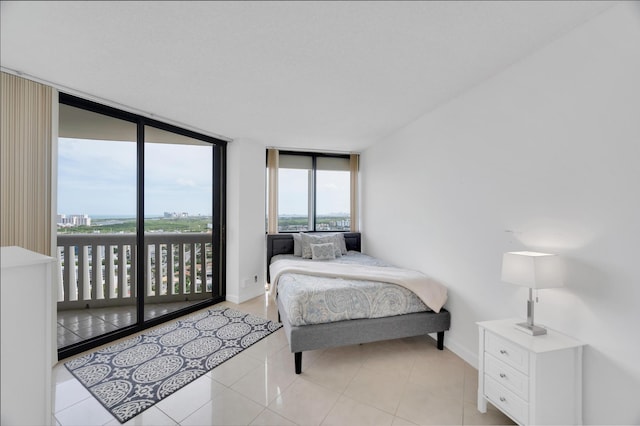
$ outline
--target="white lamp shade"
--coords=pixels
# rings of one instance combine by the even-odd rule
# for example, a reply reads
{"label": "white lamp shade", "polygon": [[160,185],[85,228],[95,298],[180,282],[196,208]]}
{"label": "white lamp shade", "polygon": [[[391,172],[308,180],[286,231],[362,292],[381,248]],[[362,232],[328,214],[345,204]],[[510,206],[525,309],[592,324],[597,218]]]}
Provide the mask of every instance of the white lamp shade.
{"label": "white lamp shade", "polygon": [[512,252],[504,253],[502,265],[502,281],[513,284],[530,288],[537,289],[560,287],[564,285],[564,272],[562,262],[558,255],[543,253],[525,251],[521,252]]}

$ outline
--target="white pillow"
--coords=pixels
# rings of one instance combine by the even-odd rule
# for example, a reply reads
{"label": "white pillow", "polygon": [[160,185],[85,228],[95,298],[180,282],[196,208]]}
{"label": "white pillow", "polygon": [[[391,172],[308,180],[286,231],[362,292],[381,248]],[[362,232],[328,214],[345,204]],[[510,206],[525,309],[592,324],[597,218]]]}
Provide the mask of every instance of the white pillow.
{"label": "white pillow", "polygon": [[328,243],[314,244],[310,244],[311,249],[312,253],[312,260],[330,260],[335,259],[336,255],[335,246],[333,242]]}
{"label": "white pillow", "polygon": [[345,255],[347,252],[346,242],[344,236],[344,234],[340,233],[335,233],[334,236],[338,245],[339,246],[341,250],[341,254]]}
{"label": "white pillow", "polygon": [[312,253],[310,245],[315,244],[332,243],[334,246],[335,257],[341,257],[342,253],[340,248],[336,241],[335,234],[327,235],[312,235],[305,233],[301,233],[302,251],[302,257],[306,259],[312,259]]}
{"label": "white pillow", "polygon": [[293,234],[294,248],[294,253],[293,251],[294,256],[302,257],[302,247],[301,234],[299,233],[297,234]]}

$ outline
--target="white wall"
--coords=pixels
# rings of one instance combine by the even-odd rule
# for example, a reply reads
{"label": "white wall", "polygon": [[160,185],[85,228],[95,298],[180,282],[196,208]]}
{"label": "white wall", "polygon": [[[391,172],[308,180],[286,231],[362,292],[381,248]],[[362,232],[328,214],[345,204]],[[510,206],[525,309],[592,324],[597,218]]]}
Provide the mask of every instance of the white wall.
{"label": "white wall", "polygon": [[227,242],[226,299],[232,302],[240,303],[264,293],[266,278],[265,213],[265,176],[266,146],[247,139],[234,141],[228,144],[227,153]]}
{"label": "white wall", "polygon": [[425,272],[448,286],[452,328],[445,338],[445,345],[477,366],[477,321],[509,317],[525,317],[527,290],[500,282],[501,255],[505,252],[524,248],[559,253],[567,260],[570,269],[566,288],[539,291],[540,303],[536,305],[537,321],[586,342],[584,356],[584,421],[588,424],[640,424],[640,226],[640,7],[626,3],[610,10],[431,113],[426,114],[402,130],[362,153],[363,242],[365,251],[404,266]]}

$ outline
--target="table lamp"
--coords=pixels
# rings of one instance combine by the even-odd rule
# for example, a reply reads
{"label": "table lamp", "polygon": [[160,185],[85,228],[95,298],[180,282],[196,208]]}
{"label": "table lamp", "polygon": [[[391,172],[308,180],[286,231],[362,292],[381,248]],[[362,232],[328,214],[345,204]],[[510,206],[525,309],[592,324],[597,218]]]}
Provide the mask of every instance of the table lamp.
{"label": "table lamp", "polygon": [[517,324],[516,328],[533,336],[543,335],[547,333],[546,329],[540,326],[534,325],[534,310],[533,289],[541,289],[558,287],[563,286],[563,276],[562,265],[558,256],[553,254],[542,253],[527,251],[504,253],[502,264],[502,281],[513,284],[529,288],[529,298],[527,304],[527,322]]}

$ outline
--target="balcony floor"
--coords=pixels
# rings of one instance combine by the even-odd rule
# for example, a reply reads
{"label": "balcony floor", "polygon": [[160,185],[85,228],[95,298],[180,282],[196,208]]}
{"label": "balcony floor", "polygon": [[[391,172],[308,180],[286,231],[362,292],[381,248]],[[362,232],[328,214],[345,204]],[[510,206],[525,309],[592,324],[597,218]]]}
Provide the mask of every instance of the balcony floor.
{"label": "balcony floor", "polygon": [[[57,347],[61,348],[90,338],[134,324],[136,319],[136,306],[126,306],[58,311],[57,316]],[[189,306],[195,302],[177,302],[145,305],[145,321]]]}

